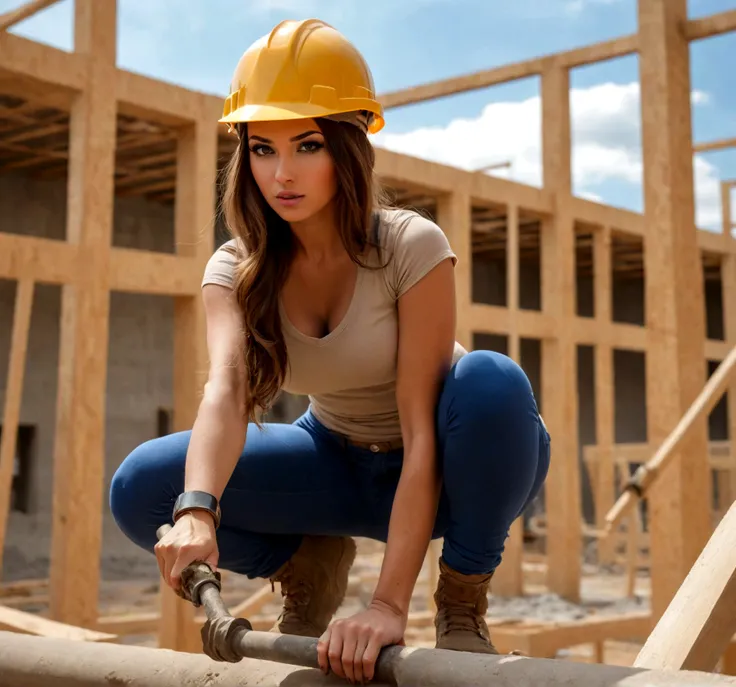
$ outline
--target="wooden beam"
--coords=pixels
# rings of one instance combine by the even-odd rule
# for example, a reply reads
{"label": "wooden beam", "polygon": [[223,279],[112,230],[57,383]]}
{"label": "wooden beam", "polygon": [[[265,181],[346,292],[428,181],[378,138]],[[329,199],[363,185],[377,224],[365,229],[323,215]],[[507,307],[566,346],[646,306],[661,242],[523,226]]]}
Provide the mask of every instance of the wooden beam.
{"label": "wooden beam", "polygon": [[399,186],[406,184],[416,185],[425,191],[451,193],[460,188],[464,189],[475,201],[492,201],[498,203],[514,202],[526,210],[546,215],[552,211],[551,195],[543,189],[483,174],[468,171],[447,165],[421,159],[417,157],[401,154],[376,146],[376,172],[384,184]]}
{"label": "wooden beam", "polygon": [[175,296],[197,296],[200,292],[201,276],[198,272],[200,266],[196,258],[135,249],[113,248],[111,252],[110,269],[110,289],[117,291]]}
{"label": "wooden beam", "polygon": [[685,24],[685,36],[688,41],[694,41],[736,31],[736,9],[700,18],[688,20]]}
{"label": "wooden beam", "polygon": [[719,659],[725,652],[736,630],[736,501],[718,526],[634,661],[634,666],[648,669],[713,671]]}
{"label": "wooden beam", "polygon": [[121,114],[133,116],[163,124],[177,127],[193,123],[195,114],[201,111],[203,100],[211,97],[176,85],[118,68],[116,86],[116,94]]}
{"label": "wooden beam", "polygon": [[55,620],[79,626],[92,626],[97,618],[104,476],[105,401],[109,312],[109,270],[113,220],[113,187],[116,131],[115,78],[116,30],[116,0],[75,0],[75,47],[79,54],[89,58],[88,82],[72,108],[67,213],[67,240],[76,247],[83,270],[79,270],[75,283],[63,285],[54,461],[54,483],[50,583],[50,616]]}
{"label": "wooden beam", "polygon": [[580,474],[578,467],[578,431],[577,356],[574,334],[576,280],[574,219],[571,203],[572,174],[571,167],[571,135],[568,70],[559,66],[551,66],[542,75],[542,147],[544,187],[554,192],[555,216],[543,222],[541,233],[541,250],[542,304],[544,313],[556,321],[556,337],[542,340],[542,413],[552,438],[552,458],[545,489],[545,500],[548,534],[546,539],[548,560],[547,585],[550,591],[574,602],[579,601],[582,563]]}
{"label": "wooden beam", "polygon": [[11,10],[0,15],[0,32],[4,31],[21,22],[39,12],[59,2],[59,0],[31,0],[15,10]]}
{"label": "wooden beam", "polygon": [[18,280],[26,278],[42,283],[64,284],[73,282],[80,273],[78,266],[78,255],[76,247],[64,241],[11,234],[0,232],[0,279]]}
{"label": "wooden beam", "polygon": [[693,151],[694,153],[723,150],[726,149],[736,147],[736,138],[730,138],[726,139],[721,139],[695,144],[693,146]]}
{"label": "wooden beam", "polygon": [[[646,373],[648,441],[661,444],[693,402],[705,383],[704,355],[705,323],[702,266],[694,222],[694,203],[691,125],[689,46],[680,29],[687,17],[686,0],[650,0],[639,3],[640,59],[645,220],[647,231],[644,259],[646,272],[645,290],[648,343]],[[710,530],[710,477],[708,465],[706,421],[703,417],[653,488],[649,499],[651,540],[652,606],[655,621],[662,615],[707,540]]]}
{"label": "wooden beam", "polygon": [[538,75],[554,63],[564,68],[570,68],[623,56],[637,51],[637,35],[628,35],[615,39],[551,55],[547,55],[470,74],[450,78],[379,95],[379,99],[386,109],[408,105],[484,88]]}
{"label": "wooden beam", "polygon": [[520,338],[543,339],[556,336],[557,324],[555,318],[544,312],[528,310],[519,310],[514,317],[504,306],[496,306],[480,303],[472,303],[470,310],[470,315],[474,331],[509,335],[515,330]]}
{"label": "wooden beam", "polygon": [[57,639],[72,640],[79,642],[98,642],[109,643],[117,641],[117,637],[113,634],[91,630],[61,623],[33,614],[5,607],[0,605],[0,631],[17,633]]}
{"label": "wooden beam", "polygon": [[34,282],[29,279],[24,279],[16,284],[16,294],[11,339],[11,343],[2,422],[2,437],[0,441],[0,575],[2,570],[3,554],[11,501],[12,479],[16,453],[17,435],[21,409],[22,394],[26,365],[26,358],[33,300]]}
{"label": "wooden beam", "polygon": [[78,92],[84,88],[87,68],[87,60],[83,55],[71,53],[5,32],[0,32],[0,74],[16,75],[49,87],[53,90],[66,89]]}

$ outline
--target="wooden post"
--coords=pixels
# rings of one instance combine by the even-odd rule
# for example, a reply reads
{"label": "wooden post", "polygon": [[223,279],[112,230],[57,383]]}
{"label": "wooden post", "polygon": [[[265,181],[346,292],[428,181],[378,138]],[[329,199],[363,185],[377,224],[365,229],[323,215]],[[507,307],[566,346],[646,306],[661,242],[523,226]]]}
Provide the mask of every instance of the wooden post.
{"label": "wooden post", "polygon": [[67,221],[67,240],[78,248],[79,265],[74,282],[63,286],[62,298],[57,410],[54,455],[54,483],[50,586],[50,614],[52,619],[80,626],[92,626],[97,618],[104,474],[105,399],[108,344],[109,301],[109,266],[113,221],[113,188],[116,133],[116,0],[75,0],[75,51],[87,59],[86,81],[83,92],[76,97],[71,111]]}
{"label": "wooden post", "polygon": [[[722,298],[724,318],[724,330],[725,339],[730,346],[736,346],[736,254],[735,250],[736,242],[732,236],[732,222],[731,190],[733,183],[722,182],[721,187],[722,211],[722,232],[724,236],[724,240],[729,249],[727,254],[723,256],[721,267]],[[727,401],[731,469],[724,479],[719,479],[719,498],[723,501],[724,491],[727,491],[728,498],[732,500],[736,497],[736,383],[732,383],[728,388]],[[719,509],[723,513],[727,507],[721,502]]]}
{"label": "wooden post", "polygon": [[[519,207],[514,204],[509,204],[507,214],[506,258],[507,306],[509,313],[509,356],[520,365],[520,341],[518,329],[519,289]],[[523,518],[519,517],[512,525],[507,538],[502,562],[494,574],[492,589],[494,596],[519,596],[523,594]]]}
{"label": "wooden post", "polygon": [[[207,118],[205,107],[194,124],[182,130],[178,143],[175,219],[176,254],[195,258],[200,274],[204,273],[205,264],[214,251],[215,188],[217,168],[217,122]],[[204,308],[202,298],[197,297],[177,297],[175,301],[174,362],[174,431],[190,430],[196,417],[208,371],[208,359]],[[161,621],[158,638],[160,648],[194,652],[201,651],[201,642],[195,622],[194,606],[180,598],[162,581],[161,586]]]}
{"label": "wooden post", "polygon": [[455,271],[457,318],[456,336],[459,343],[469,351],[473,346],[473,328],[471,320],[472,290],[472,263],[471,234],[472,202],[470,197],[466,192],[460,190],[437,197],[437,223],[445,232],[458,259]]}
{"label": "wooden post", "polygon": [[[615,499],[613,450],[614,438],[614,392],[613,353],[612,346],[607,342],[600,342],[595,345],[595,405],[597,456],[595,476],[596,483],[594,508],[597,526],[602,529],[605,525],[605,515],[613,505]],[[595,316],[600,331],[608,331],[612,320],[611,251],[611,233],[608,225],[596,230],[593,241]],[[612,563],[614,556],[614,539],[607,538],[599,540],[598,561],[602,564]]]}
{"label": "wooden post", "polygon": [[543,222],[541,236],[542,294],[543,311],[556,320],[556,336],[542,340],[542,412],[552,440],[552,459],[545,490],[547,529],[547,584],[550,590],[571,601],[579,600],[581,569],[581,505],[577,408],[577,361],[575,341],[573,337],[575,310],[575,252],[574,221],[571,209],[571,192],[572,186],[569,93],[569,72],[558,65],[552,65],[542,73],[543,173],[545,187],[554,193],[554,216]]}
{"label": "wooden post", "polygon": [[[705,322],[702,267],[695,226],[691,126],[689,46],[681,27],[687,22],[686,0],[639,0],[641,102],[644,168],[645,248],[647,351],[646,371],[648,442],[659,446],[698,395],[706,381],[704,361]],[[698,422],[652,490],[649,499],[653,620],[660,618],[701,551],[710,533],[710,489],[705,416]]]}
{"label": "wooden post", "polygon": [[26,358],[35,283],[28,278],[17,282],[6,390],[2,420],[2,437],[0,441],[0,574],[2,570],[4,546],[11,503],[12,480],[15,458],[24,379],[26,368]]}

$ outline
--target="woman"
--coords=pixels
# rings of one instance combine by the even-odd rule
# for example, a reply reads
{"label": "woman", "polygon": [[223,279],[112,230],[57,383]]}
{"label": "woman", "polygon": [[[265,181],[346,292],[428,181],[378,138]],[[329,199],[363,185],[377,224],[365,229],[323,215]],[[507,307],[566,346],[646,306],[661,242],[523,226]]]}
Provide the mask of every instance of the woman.
{"label": "woman", "polygon": [[[210,361],[209,377],[193,429],[150,441],[135,449],[119,467],[111,486],[111,509],[120,527],[133,542],[155,552],[164,581],[179,591],[181,570],[192,561],[280,582],[284,609],[273,631],[319,637],[320,666],[352,681],[370,680],[382,646],[403,642],[411,596],[431,538],[445,537],[436,599],[436,646],[447,649],[495,653],[485,620],[489,582],[500,560],[509,526],[540,489],[549,465],[549,441],[526,376],[510,358],[488,351],[467,352],[455,342],[454,254],[441,228],[419,214],[389,208],[379,200],[373,175],[374,151],[366,135],[383,127],[382,111],[373,94],[372,76],[357,50],[333,28],[316,20],[283,23],[247,50],[237,68],[223,118],[240,139],[227,171],[222,208],[234,238],[214,253],[207,266],[202,286]],[[331,621],[345,595],[357,535],[387,542],[374,597],[366,610],[345,619]],[[282,390],[310,395],[310,409],[292,424],[260,424],[257,420]],[[156,528],[174,519],[174,528],[157,544]]]}

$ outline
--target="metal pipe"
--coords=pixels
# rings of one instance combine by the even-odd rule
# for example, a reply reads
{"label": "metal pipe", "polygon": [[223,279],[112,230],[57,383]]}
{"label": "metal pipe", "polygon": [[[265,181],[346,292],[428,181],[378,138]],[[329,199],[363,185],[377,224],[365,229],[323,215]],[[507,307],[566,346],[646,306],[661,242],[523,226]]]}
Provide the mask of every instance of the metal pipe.
{"label": "metal pipe", "polygon": [[[316,670],[245,658],[237,664],[215,662],[205,656],[158,649],[111,644],[100,644],[0,632],[0,683],[4,687],[110,687],[114,684],[129,687],[285,687],[323,687],[342,683]],[[485,655],[417,648],[402,648],[396,659],[396,676],[399,687],[569,687],[732,687],[736,686],[736,677],[701,672],[644,670],[626,667],[580,663],[564,660]]]}

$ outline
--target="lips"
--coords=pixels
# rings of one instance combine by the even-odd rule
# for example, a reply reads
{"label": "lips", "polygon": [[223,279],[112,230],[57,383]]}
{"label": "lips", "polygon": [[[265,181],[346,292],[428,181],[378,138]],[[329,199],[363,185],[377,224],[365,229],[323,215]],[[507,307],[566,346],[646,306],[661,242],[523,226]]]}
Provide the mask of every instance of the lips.
{"label": "lips", "polygon": [[302,195],[294,193],[286,192],[282,192],[276,195],[278,199],[285,200],[293,200],[304,197]]}

